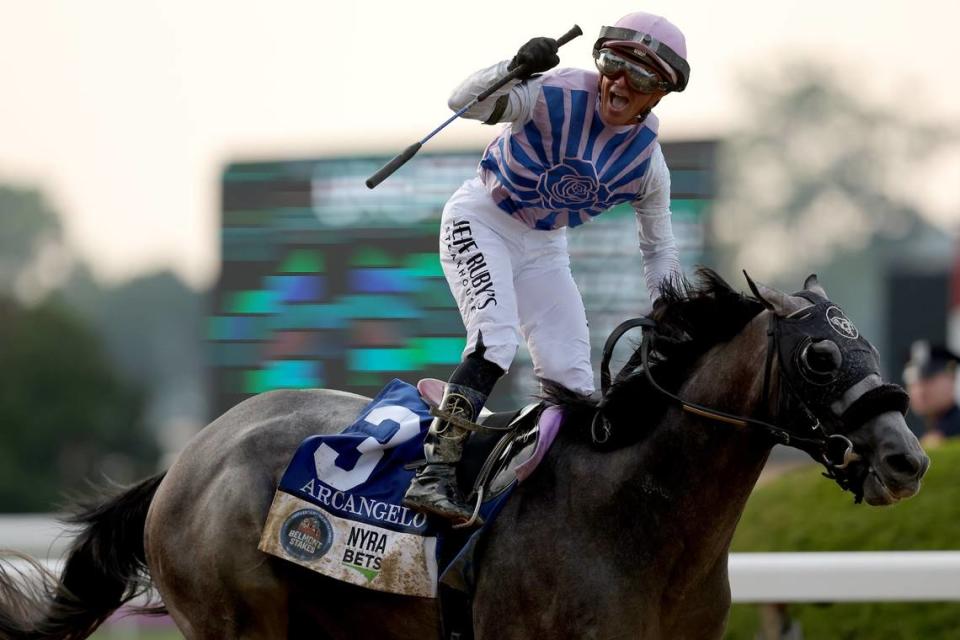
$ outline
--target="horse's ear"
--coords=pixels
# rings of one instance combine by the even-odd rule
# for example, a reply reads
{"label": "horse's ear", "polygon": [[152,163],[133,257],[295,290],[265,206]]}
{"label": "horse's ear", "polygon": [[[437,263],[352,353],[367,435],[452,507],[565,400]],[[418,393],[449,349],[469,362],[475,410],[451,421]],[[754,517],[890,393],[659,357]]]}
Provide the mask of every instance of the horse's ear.
{"label": "horse's ear", "polygon": [[824,298],[825,299],[829,299],[829,297],[819,282],[816,274],[810,274],[804,282],[804,289]]}
{"label": "horse's ear", "polygon": [[[770,310],[774,310],[772,304],[766,300],[766,299],[758,286],[745,270],[743,271],[744,276],[753,295],[766,307]],[[763,285],[759,286],[768,289],[768,288]]]}
{"label": "horse's ear", "polygon": [[780,316],[788,316],[804,308],[812,306],[810,302],[798,296],[793,296],[767,286],[761,283],[755,282],[744,270],[744,274],[755,297],[768,309]]}

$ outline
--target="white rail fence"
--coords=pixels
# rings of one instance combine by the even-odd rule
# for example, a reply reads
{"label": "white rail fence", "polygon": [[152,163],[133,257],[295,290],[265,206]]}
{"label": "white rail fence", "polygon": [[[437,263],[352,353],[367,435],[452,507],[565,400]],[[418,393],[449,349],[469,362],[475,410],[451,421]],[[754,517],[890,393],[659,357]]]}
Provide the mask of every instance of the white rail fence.
{"label": "white rail fence", "polygon": [[[960,551],[795,553],[735,553],[730,556],[729,567],[732,595],[735,602],[748,603],[889,601],[960,601]],[[70,541],[69,533],[50,515],[0,515],[0,548],[29,554],[53,570]]]}
{"label": "white rail fence", "polygon": [[960,601],[960,551],[934,551],[900,552],[881,552],[752,553],[733,553],[728,563],[733,601],[744,603],[909,601]]}

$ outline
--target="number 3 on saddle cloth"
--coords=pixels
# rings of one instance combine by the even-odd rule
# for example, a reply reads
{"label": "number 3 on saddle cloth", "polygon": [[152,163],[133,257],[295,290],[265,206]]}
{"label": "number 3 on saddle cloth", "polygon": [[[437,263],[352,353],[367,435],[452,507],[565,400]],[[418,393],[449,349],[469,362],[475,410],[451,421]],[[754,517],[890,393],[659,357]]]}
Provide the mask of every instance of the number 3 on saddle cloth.
{"label": "number 3 on saddle cloth", "polygon": [[454,588],[467,590],[472,582],[472,550],[517,483],[528,477],[549,448],[562,420],[559,408],[503,414],[487,414],[486,419],[502,430],[473,432],[457,470],[462,487],[474,487],[474,500],[478,491],[474,483],[479,474],[483,476],[481,513],[486,524],[467,536],[450,534],[447,524],[402,506],[402,497],[414,473],[412,467],[423,458],[422,442],[432,420],[428,403],[438,404],[443,385],[441,381],[421,381],[420,390],[395,378],[360,413],[355,422],[338,434],[310,436],[298,447],[280,482],[262,532],[259,549],[333,578],[380,591],[424,597],[437,597],[438,558],[442,555],[440,580]]}

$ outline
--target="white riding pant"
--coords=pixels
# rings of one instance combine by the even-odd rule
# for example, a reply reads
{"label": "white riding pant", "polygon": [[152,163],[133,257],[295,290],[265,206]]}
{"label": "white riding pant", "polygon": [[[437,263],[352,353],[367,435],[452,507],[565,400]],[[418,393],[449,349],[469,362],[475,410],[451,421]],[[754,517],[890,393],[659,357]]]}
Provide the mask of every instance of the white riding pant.
{"label": "white riding pant", "polygon": [[445,205],[441,219],[440,259],[447,281],[456,300],[467,331],[467,341],[463,357],[478,350],[482,338],[483,358],[507,370],[514,358],[522,335],[532,358],[535,374],[540,378],[556,381],[573,390],[587,394],[594,391],[588,326],[582,299],[571,273],[565,228],[548,231],[532,229],[498,208],[479,180],[475,178],[464,183]]}

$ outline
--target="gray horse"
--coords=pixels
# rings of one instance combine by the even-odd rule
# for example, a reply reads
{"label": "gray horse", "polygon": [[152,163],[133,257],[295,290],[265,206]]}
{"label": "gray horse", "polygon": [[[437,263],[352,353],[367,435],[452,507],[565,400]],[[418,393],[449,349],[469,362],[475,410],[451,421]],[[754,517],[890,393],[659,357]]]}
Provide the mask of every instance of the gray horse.
{"label": "gray horse", "polygon": [[[833,478],[872,505],[886,505],[916,494],[929,461],[904,422],[898,393],[880,380],[874,352],[837,307],[816,302],[827,296],[812,278],[797,296],[753,285],[754,297],[737,294],[713,273],[701,272],[699,285],[667,287],[654,315],[657,326],[648,362],[622,374],[599,403],[553,386],[547,401],[564,405],[566,420],[554,446],[533,476],[517,489],[495,521],[478,552],[479,567],[472,613],[476,638],[574,638],[713,639],[722,637],[730,602],[726,555],[735,527],[774,442],[787,442],[819,453]],[[266,392],[238,405],[199,433],[168,471],[82,512],[74,522],[84,525],[60,577],[25,594],[0,575],[0,638],[85,638],[120,605],[152,583],[187,639],[344,638],[421,639],[439,636],[436,601],[381,593],[329,580],[256,550],[261,528],[281,474],[296,446],[308,435],[336,432],[351,422],[369,399],[332,390]],[[849,443],[841,456],[831,456],[827,442]],[[863,348],[846,352],[837,346],[847,339]]]}

